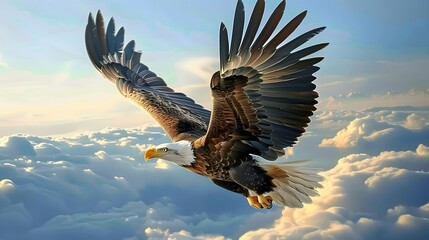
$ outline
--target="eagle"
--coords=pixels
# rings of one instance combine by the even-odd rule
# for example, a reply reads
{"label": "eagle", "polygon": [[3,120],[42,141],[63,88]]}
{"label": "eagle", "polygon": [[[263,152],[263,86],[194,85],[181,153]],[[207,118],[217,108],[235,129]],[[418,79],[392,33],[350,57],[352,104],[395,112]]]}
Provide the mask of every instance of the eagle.
{"label": "eagle", "polygon": [[322,188],[320,182],[322,178],[315,169],[303,166],[298,162],[273,161],[286,154],[284,148],[293,146],[305,131],[316,108],[318,94],[313,83],[316,78],[313,74],[320,69],[316,66],[324,57],[307,57],[329,45],[324,43],[303,47],[306,42],[326,28],[324,27],[315,28],[298,36],[289,41],[285,41],[298,27],[306,15],[306,10],[295,17],[274,34],[282,18],[286,4],[284,0],[277,6],[264,25],[260,28],[265,7],[265,0],[257,0],[245,31],[245,14],[243,2],[238,0],[235,12],[230,44],[226,26],[221,22],[219,33],[220,69],[212,75],[209,85],[211,91],[212,105],[211,111],[206,109],[187,96],[168,87],[165,81],[140,62],[141,52],[135,50],[134,39],[124,46],[124,28],[122,27],[116,32],[114,18],[110,19],[106,29],[101,11],[97,12],[95,19],[89,14],[85,35],[86,50],[92,63],[100,73],[114,84],[123,96],[132,100],[153,117],[173,141],[147,149],[144,155],[145,160],[156,158],[172,162],[192,172],[207,177],[215,184],[230,191],[243,195],[251,207],[270,209],[273,203],[294,208],[302,207],[304,203],[312,203],[311,197],[318,196],[317,188]]}

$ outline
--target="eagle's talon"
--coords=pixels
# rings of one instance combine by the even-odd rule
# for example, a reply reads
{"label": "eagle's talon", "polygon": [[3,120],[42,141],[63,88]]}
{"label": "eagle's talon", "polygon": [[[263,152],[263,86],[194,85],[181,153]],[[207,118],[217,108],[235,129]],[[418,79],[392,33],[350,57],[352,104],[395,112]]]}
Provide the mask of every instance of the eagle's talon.
{"label": "eagle's talon", "polygon": [[269,196],[258,195],[257,197],[258,201],[264,208],[269,209],[272,207],[272,198]]}
{"label": "eagle's talon", "polygon": [[249,205],[253,207],[258,209],[262,209],[264,207],[258,202],[258,198],[255,196],[248,196],[247,198]]}
{"label": "eagle's talon", "polygon": [[266,196],[261,195],[257,196],[248,196],[247,198],[249,205],[255,208],[259,209],[263,209],[263,208],[267,209],[271,209],[272,207],[272,199],[270,196]]}

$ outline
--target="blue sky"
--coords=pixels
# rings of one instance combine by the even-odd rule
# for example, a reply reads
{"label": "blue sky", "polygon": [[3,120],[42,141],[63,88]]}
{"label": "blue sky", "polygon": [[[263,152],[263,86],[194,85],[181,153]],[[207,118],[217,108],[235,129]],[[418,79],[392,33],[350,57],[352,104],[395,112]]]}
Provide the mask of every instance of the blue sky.
{"label": "blue sky", "polygon": [[[116,89],[103,80],[89,63],[84,45],[83,36],[88,14],[101,9],[106,19],[114,16],[118,26],[125,26],[127,40],[136,39],[138,49],[143,50],[143,62],[172,86],[185,92],[208,108],[211,102],[206,98],[207,90],[205,86],[218,66],[218,30],[221,20],[229,27],[232,23],[235,1],[131,1],[124,4],[118,1],[74,1],[69,3],[53,1],[34,2],[30,1],[2,2],[0,48],[1,106],[4,110],[1,117],[13,124],[0,124],[0,133],[7,134],[16,132],[59,135],[86,130],[100,129],[104,126],[130,127],[153,122],[116,93]],[[310,12],[298,32],[302,33],[311,28],[322,26],[329,27],[312,42],[330,42],[330,46],[320,54],[327,58],[322,62],[317,82],[321,100],[354,92],[367,95],[406,92],[413,88],[426,93],[428,88],[427,74],[429,33],[426,26],[428,18],[424,11],[425,3],[421,1],[406,2],[400,1],[379,1],[372,3],[330,0],[321,2],[288,1],[284,23],[306,8]],[[424,96],[417,99],[413,97],[402,105],[416,104],[428,98]],[[266,11],[270,12],[277,5],[277,1],[268,1]],[[247,12],[251,11],[254,1],[244,1]],[[44,108],[28,108],[29,103],[35,103]],[[134,117],[126,119],[121,118],[124,112]],[[388,3],[389,11],[382,9]],[[385,103],[392,105],[392,100]]]}
{"label": "blue sky", "polygon": [[[429,178],[429,103],[429,38],[427,4],[423,1],[380,0],[371,2],[346,0],[306,1],[288,0],[283,24],[304,10],[309,11],[297,34],[321,26],[328,27],[308,44],[330,42],[329,46],[317,54],[325,57],[315,83],[320,96],[318,108],[306,133],[285,160],[309,159],[309,165],[321,168],[326,179],[320,197],[300,210],[276,207],[269,211],[254,211],[241,197],[219,189],[207,180],[162,161],[142,163],[141,151],[148,145],[169,141],[148,115],[119,94],[115,87],[94,69],[87,56],[84,44],[84,32],[89,12],[102,11],[106,21],[113,15],[118,28],[124,25],[126,40],[136,39],[137,48],[143,51],[142,61],[174,88],[185,93],[210,109],[208,82],[218,67],[218,33],[220,22],[231,28],[236,1],[229,0],[209,1],[178,0],[140,1],[67,1],[0,1],[0,163],[0,239],[53,239],[58,235],[76,239],[82,238],[102,239],[112,235],[117,239],[161,239],[170,237],[180,239],[252,239],[286,237],[293,239],[402,239],[410,236],[414,239],[428,239],[426,230],[429,226],[429,196],[424,192]],[[267,0],[265,20],[280,1]],[[248,18],[255,1],[243,0]]]}

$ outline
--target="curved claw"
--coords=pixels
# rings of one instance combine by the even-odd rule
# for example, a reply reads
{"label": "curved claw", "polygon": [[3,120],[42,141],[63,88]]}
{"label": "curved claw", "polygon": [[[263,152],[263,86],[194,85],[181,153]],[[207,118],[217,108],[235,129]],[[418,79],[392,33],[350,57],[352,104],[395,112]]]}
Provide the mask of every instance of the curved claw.
{"label": "curved claw", "polygon": [[268,196],[259,195],[257,196],[248,196],[247,198],[249,205],[255,208],[260,209],[271,209],[272,207],[272,197]]}
{"label": "curved claw", "polygon": [[258,202],[266,209],[270,209],[272,206],[272,198],[269,196],[258,195],[257,198],[258,198]]}
{"label": "curved claw", "polygon": [[262,209],[263,208],[261,204],[258,202],[258,198],[255,196],[248,196],[247,198],[249,205],[253,207],[258,209]]}

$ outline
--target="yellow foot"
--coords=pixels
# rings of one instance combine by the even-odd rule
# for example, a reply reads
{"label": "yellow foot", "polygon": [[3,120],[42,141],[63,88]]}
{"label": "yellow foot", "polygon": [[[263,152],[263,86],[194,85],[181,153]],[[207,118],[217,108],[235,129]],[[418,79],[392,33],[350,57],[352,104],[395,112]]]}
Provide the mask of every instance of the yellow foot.
{"label": "yellow foot", "polygon": [[249,205],[255,208],[262,209],[262,208],[269,209],[272,207],[272,198],[269,196],[257,195],[259,196],[251,196],[247,197],[247,199],[249,203]]}
{"label": "yellow foot", "polygon": [[269,196],[258,195],[258,201],[264,208],[269,209],[272,207],[272,198]]}
{"label": "yellow foot", "polygon": [[248,196],[247,198],[249,205],[255,208],[259,208],[258,209],[262,208],[262,206],[258,201],[258,197],[254,196]]}

